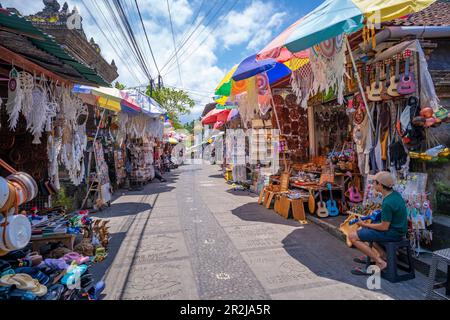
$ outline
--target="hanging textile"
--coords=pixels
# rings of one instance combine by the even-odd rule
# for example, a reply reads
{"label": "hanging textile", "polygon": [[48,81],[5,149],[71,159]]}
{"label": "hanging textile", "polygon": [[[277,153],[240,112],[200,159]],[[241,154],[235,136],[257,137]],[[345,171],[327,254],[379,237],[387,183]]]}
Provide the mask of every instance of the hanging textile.
{"label": "hanging textile", "polygon": [[263,73],[256,76],[256,82],[258,93],[258,104],[261,115],[266,115],[272,106],[271,103],[272,99],[270,87],[269,83],[269,79],[266,73]]}
{"label": "hanging textile", "polygon": [[310,62],[302,66],[292,73],[291,78],[291,83],[292,89],[294,93],[297,97],[297,102],[301,107],[305,109],[307,108],[307,104],[310,94],[312,88],[313,80],[313,75],[311,66]]}
{"label": "hanging textile", "polygon": [[309,96],[314,96],[319,93],[324,92],[328,92],[332,89],[336,94],[339,105],[343,103],[343,96],[345,85],[344,78],[346,58],[343,39],[343,35],[340,36],[323,42],[311,48],[310,60],[313,76],[313,81],[311,90]]}

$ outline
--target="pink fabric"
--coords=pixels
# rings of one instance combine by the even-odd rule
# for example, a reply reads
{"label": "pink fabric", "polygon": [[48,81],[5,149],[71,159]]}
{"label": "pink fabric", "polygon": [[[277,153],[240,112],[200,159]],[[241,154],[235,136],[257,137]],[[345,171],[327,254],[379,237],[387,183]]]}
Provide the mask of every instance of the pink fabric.
{"label": "pink fabric", "polygon": [[284,31],[264,48],[257,56],[258,60],[268,59],[270,58],[274,59],[278,62],[283,63],[290,60],[294,58],[309,58],[309,51],[307,50],[294,54],[284,47],[287,40],[292,33],[302,21],[303,17],[289,27]]}

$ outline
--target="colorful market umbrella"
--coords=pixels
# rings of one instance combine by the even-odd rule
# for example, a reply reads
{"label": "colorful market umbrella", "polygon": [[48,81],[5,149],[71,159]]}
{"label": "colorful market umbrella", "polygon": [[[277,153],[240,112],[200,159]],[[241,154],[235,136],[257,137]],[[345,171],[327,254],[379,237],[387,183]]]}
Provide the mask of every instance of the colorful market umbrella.
{"label": "colorful market umbrella", "polygon": [[230,122],[239,116],[240,114],[238,110],[239,109],[232,109],[227,118],[227,123]]}
{"label": "colorful market umbrella", "polygon": [[219,121],[221,121],[225,122],[231,110],[225,109],[226,110],[215,109],[211,111],[202,119],[202,125],[210,125],[214,124]]}
{"label": "colorful market umbrella", "polygon": [[139,91],[134,89],[129,90],[124,90],[124,92],[140,106],[143,114],[156,118],[166,114],[167,113],[154,99]]}
{"label": "colorful market umbrella", "polygon": [[137,113],[141,112],[141,107],[125,92],[115,88],[100,87],[98,88],[81,85],[75,85],[73,89],[73,93],[78,93],[84,95],[90,95],[95,97],[95,101],[97,105],[105,109],[110,110],[114,112],[120,112]]}
{"label": "colorful market umbrella", "polygon": [[[217,88],[215,93],[218,97],[214,100],[222,107],[217,107],[220,108],[235,107],[235,103],[228,102],[228,97],[232,95],[235,92],[242,92],[246,90],[246,79],[240,81],[236,81],[232,79],[235,75],[231,72],[238,67],[234,68],[229,72],[221,82]],[[288,64],[274,62],[272,68],[266,71],[260,72],[267,72],[268,79],[270,84],[276,83],[278,81],[290,75],[292,71]],[[251,57],[256,57],[256,55]],[[253,75],[256,76],[257,74]]]}
{"label": "colorful market umbrella", "polygon": [[278,51],[280,56],[287,52],[280,50],[283,47],[294,53],[310,48],[326,40],[340,36],[342,34],[350,34],[363,28],[366,21],[372,24],[379,23],[395,19],[413,13],[422,11],[437,0],[327,0],[306,16],[296,22],[287,29],[259,54],[259,58],[266,59],[269,57],[276,59],[273,53]]}
{"label": "colorful market umbrella", "polygon": [[272,59],[258,60],[256,59],[256,55],[252,55],[241,62],[234,73],[232,77],[233,81],[239,81],[247,79],[252,77],[256,75],[270,70],[275,67],[276,61]]}

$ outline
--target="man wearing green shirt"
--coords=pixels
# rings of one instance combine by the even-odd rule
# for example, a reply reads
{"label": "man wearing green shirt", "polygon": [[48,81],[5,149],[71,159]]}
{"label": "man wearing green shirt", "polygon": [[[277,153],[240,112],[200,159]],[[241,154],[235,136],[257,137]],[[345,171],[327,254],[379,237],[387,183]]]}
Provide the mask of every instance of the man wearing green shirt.
{"label": "man wearing green shirt", "polygon": [[[356,223],[362,228],[355,232],[349,234],[349,239],[356,248],[372,259],[382,271],[388,266],[385,260],[385,251],[375,242],[389,242],[400,241],[406,236],[408,228],[407,211],[405,202],[400,194],[392,189],[395,183],[392,175],[388,172],[379,172],[375,177],[375,182],[374,186],[375,190],[383,195],[382,211],[381,216],[381,223],[375,223],[361,222]],[[375,250],[373,250],[366,242],[373,242]]]}

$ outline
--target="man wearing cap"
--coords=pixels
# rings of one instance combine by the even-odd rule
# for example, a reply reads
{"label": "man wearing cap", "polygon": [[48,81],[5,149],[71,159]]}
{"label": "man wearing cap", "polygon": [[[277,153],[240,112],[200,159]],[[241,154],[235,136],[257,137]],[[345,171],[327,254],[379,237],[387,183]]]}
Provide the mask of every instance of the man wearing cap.
{"label": "man wearing cap", "polygon": [[[395,182],[392,176],[389,172],[379,172],[375,177],[374,187],[376,191],[382,194],[383,198],[381,218],[381,223],[370,223],[361,221],[357,223],[362,228],[355,232],[349,234],[349,239],[356,248],[372,259],[382,271],[388,266],[385,260],[385,251],[375,242],[393,242],[402,240],[406,236],[408,228],[407,211],[405,202],[400,194],[392,189],[395,184]],[[366,242],[373,242],[376,250],[372,250]]]}

